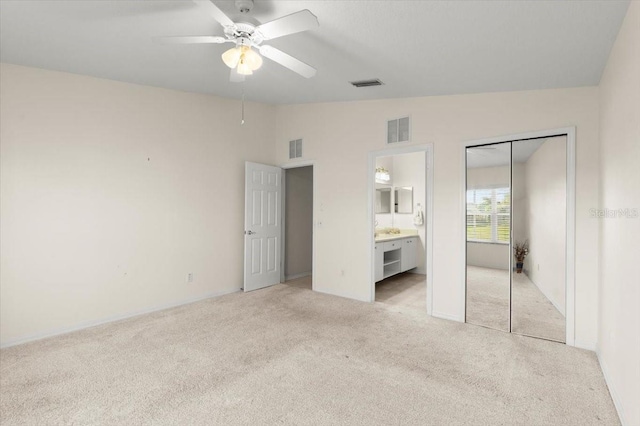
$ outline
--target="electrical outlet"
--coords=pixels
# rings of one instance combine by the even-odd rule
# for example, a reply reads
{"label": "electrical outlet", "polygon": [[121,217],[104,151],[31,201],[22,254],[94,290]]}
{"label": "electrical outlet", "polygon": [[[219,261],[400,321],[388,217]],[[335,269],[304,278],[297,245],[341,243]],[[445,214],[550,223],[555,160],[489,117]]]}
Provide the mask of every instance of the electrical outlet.
{"label": "electrical outlet", "polygon": [[187,273],[186,280],[187,283],[192,283],[193,281],[193,273],[189,272],[191,273]]}

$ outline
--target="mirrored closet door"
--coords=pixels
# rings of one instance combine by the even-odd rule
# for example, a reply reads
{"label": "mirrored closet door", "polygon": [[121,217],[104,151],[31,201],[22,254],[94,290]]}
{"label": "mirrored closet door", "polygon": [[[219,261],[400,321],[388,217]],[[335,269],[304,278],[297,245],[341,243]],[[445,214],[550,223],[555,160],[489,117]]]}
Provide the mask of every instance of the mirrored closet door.
{"label": "mirrored closet door", "polygon": [[563,342],[565,341],[567,200],[566,175],[566,136],[559,136],[468,147],[466,153],[466,322],[509,332]]}
{"label": "mirrored closet door", "polygon": [[469,323],[510,332],[510,265],[509,246],[510,242],[511,156],[511,142],[467,148],[466,157],[466,236],[466,319]]}

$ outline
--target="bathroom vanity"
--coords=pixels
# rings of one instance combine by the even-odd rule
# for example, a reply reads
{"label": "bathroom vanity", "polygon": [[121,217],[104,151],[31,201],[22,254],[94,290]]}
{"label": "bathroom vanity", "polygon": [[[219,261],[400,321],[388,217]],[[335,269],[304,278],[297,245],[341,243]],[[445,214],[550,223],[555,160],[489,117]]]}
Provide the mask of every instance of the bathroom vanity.
{"label": "bathroom vanity", "polygon": [[375,283],[389,277],[409,270],[417,267],[419,238],[419,235],[395,234],[382,234],[375,238]]}

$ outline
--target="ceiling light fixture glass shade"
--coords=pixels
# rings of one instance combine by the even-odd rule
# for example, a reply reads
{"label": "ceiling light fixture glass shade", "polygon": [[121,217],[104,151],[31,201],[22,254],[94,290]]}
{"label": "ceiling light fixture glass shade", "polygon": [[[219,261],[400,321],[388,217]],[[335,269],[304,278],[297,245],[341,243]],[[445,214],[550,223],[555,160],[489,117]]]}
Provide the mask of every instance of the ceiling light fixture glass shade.
{"label": "ceiling light fixture glass shade", "polygon": [[228,50],[222,54],[222,60],[230,69],[237,68],[238,73],[242,75],[251,75],[256,70],[260,68],[263,62],[262,58],[259,54],[252,50],[250,46],[242,45]]}
{"label": "ceiling light fixture glass shade", "polygon": [[387,170],[383,167],[378,167],[377,169],[376,167],[375,179],[377,183],[381,183],[388,184],[390,181],[390,174],[388,170]]}

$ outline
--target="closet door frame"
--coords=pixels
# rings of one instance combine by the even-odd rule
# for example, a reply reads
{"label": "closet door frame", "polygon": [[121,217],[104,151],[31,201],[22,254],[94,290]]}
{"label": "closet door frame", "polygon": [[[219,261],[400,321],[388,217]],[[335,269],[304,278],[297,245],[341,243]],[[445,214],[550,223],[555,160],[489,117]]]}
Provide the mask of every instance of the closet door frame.
{"label": "closet door frame", "polygon": [[[560,136],[566,136],[567,151],[566,162],[566,169],[567,173],[566,180],[567,211],[566,224],[566,261],[565,284],[566,308],[566,345],[575,347],[575,241],[576,191],[575,184],[576,169],[575,165],[576,153],[576,128],[572,127],[567,127],[479,139],[462,142],[461,153],[462,186],[461,195],[461,230],[466,230],[466,183],[467,179],[466,160],[466,149],[471,146],[511,142]],[[466,273],[464,271],[461,282],[461,303],[462,311],[460,315],[464,322],[466,322]],[[462,252],[461,270],[466,271],[466,232],[462,232],[461,244]]]}

